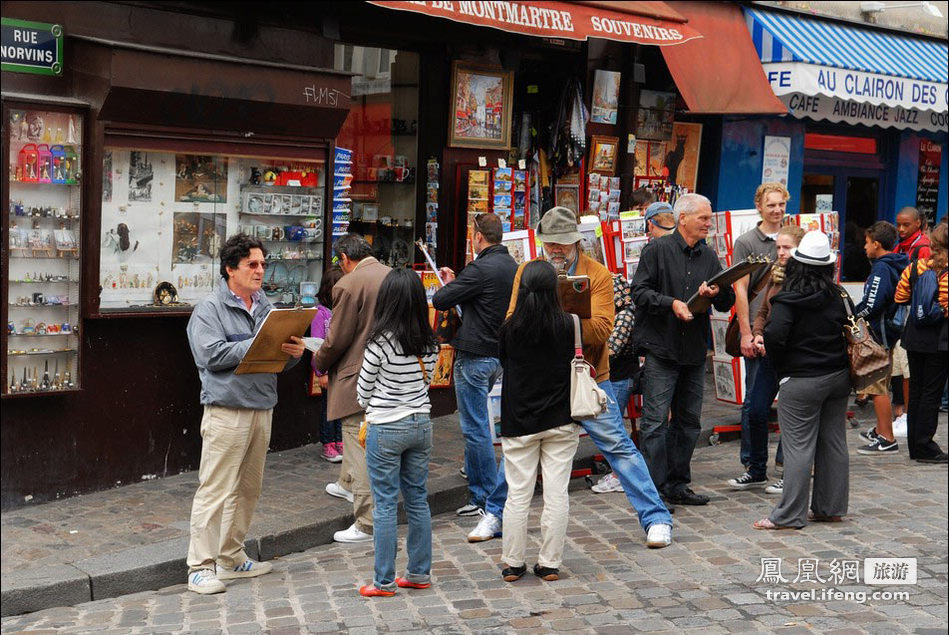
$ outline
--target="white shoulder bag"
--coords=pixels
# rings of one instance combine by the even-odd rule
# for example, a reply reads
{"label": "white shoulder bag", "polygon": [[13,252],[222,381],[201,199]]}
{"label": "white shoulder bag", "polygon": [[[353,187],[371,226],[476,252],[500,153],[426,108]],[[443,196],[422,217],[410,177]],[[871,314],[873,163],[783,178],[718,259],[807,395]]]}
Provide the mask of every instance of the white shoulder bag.
{"label": "white shoulder bag", "polygon": [[571,363],[570,403],[571,411],[571,417],[578,420],[592,418],[604,412],[607,408],[607,394],[597,386],[595,379],[595,369],[583,357],[580,322],[577,315],[571,314],[574,327],[574,336],[575,356]]}

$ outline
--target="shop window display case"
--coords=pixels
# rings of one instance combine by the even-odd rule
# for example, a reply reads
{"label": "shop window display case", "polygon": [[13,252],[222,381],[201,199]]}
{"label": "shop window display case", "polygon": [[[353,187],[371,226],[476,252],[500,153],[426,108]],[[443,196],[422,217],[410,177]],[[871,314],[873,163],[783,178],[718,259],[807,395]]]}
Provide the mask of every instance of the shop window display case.
{"label": "shop window display case", "polygon": [[313,304],[323,269],[326,155],[309,159],[233,156],[107,147],[104,153],[102,219],[100,242],[100,314],[185,313],[215,289],[220,279],[220,250],[227,238],[240,231],[262,240],[268,254],[263,290],[274,305],[284,307]]}
{"label": "shop window display case", "polygon": [[3,101],[5,155],[8,165],[8,186],[5,190],[6,208],[2,282],[3,310],[6,319],[3,396],[39,395],[77,391],[80,387],[80,271],[81,253],[80,226],[83,217],[82,172],[84,116],[82,111]]}
{"label": "shop window display case", "polygon": [[415,226],[418,184],[418,101],[419,55],[409,52],[339,44],[336,48],[336,68],[353,72],[351,110],[337,138],[337,145],[352,150],[352,183],[348,195],[352,202],[350,231],[362,234],[373,244],[373,255],[382,262],[394,267],[410,264],[414,261]]}

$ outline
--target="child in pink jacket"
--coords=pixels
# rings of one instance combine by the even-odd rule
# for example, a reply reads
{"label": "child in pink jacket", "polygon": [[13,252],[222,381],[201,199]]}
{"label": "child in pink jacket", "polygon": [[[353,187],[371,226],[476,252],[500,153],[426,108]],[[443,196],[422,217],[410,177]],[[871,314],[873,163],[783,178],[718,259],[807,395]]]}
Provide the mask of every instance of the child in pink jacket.
{"label": "child in pink jacket", "polygon": [[[343,274],[339,266],[334,266],[324,273],[317,297],[320,305],[310,327],[310,335],[317,338],[326,339],[330,326],[332,315],[332,293],[333,287]],[[343,446],[340,420],[327,421],[327,404],[325,380],[321,384],[322,388],[320,438],[322,445],[321,457],[329,462],[338,463],[342,461]],[[318,379],[326,375],[316,368],[311,358],[311,364]]]}

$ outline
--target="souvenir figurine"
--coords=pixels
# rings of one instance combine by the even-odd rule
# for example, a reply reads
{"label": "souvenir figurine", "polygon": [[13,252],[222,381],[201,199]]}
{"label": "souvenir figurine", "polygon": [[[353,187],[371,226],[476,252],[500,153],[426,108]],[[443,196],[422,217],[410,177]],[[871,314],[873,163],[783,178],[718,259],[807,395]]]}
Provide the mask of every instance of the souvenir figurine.
{"label": "souvenir figurine", "polygon": [[63,334],[64,333],[68,334],[73,332],[73,330],[69,322],[64,322],[61,326],[60,330]]}
{"label": "souvenir figurine", "polygon": [[66,143],[75,145],[79,143],[76,125],[74,119],[73,115],[70,115],[68,121],[68,133]]}
{"label": "souvenir figurine", "polygon": [[8,335],[13,335],[17,334],[14,322],[12,321],[8,321]]}
{"label": "souvenir figurine", "polygon": [[51,383],[49,374],[48,369],[48,360],[45,360],[44,374],[41,382],[39,388],[43,391],[49,391]]}

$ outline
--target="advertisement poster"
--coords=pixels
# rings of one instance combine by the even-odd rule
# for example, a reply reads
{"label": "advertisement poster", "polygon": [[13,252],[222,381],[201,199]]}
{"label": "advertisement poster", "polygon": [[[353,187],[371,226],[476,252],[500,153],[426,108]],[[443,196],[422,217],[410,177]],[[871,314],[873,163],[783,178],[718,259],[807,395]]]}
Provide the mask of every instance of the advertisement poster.
{"label": "advertisement poster", "polygon": [[691,192],[696,191],[696,186],[702,131],[702,124],[692,123],[674,122],[673,127],[673,133],[672,140],[666,144],[666,149],[663,164],[667,171],[667,177],[670,184],[686,188]]}
{"label": "advertisement poster", "polygon": [[670,92],[661,92],[646,90],[641,90],[639,108],[637,112],[637,137],[641,139],[662,141],[671,139],[674,119],[676,95]]}
{"label": "advertisement poster", "polygon": [[765,136],[764,141],[762,172],[761,182],[778,182],[787,187],[790,158],[790,152],[791,138],[780,136]]}
{"label": "advertisement poster", "polygon": [[621,73],[612,71],[596,70],[595,75],[592,106],[591,111],[591,121],[595,123],[616,124],[617,118]]}
{"label": "advertisement poster", "polygon": [[938,195],[942,154],[942,149],[939,144],[928,140],[921,140],[920,145],[916,202],[916,208],[926,217],[929,228],[935,224],[938,199]]}

